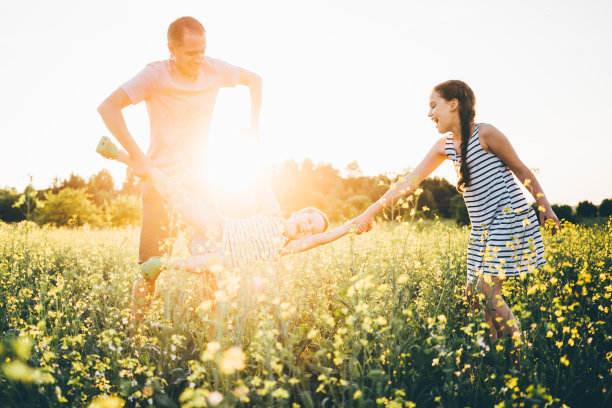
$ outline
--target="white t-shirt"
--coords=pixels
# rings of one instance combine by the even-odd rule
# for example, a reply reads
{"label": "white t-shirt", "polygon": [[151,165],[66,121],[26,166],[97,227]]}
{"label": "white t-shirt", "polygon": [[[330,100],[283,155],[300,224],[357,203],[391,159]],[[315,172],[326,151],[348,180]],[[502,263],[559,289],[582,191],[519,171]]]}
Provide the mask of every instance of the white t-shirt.
{"label": "white t-shirt", "polygon": [[232,87],[237,84],[240,76],[240,69],[221,60],[205,57],[199,76],[194,80],[185,77],[179,73],[170,60],[159,61],[151,63],[130,80],[121,85],[133,105],[145,100],[150,120],[150,144],[147,154],[152,160],[154,164],[170,177],[191,180],[199,178],[204,174],[205,152],[212,116],[219,89],[223,87]]}

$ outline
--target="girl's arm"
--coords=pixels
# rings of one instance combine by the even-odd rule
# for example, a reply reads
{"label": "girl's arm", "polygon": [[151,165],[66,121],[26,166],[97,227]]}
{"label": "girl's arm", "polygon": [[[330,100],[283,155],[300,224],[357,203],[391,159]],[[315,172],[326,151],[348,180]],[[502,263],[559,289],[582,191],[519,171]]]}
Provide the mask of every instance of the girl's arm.
{"label": "girl's arm", "polygon": [[496,155],[516,176],[519,180],[526,188],[537,202],[539,209],[540,221],[543,226],[547,219],[551,219],[554,223],[555,227],[559,228],[559,221],[552,208],[540,184],[531,170],[521,161],[509,140],[504,134],[492,125],[485,124],[480,126],[479,133],[481,142],[485,151]]}
{"label": "girl's arm", "polygon": [[354,228],[350,222],[344,225],[335,229],[303,238],[289,241],[287,245],[280,250],[280,255],[284,255],[302,252],[336,240],[348,234]]}
{"label": "girl's arm", "polygon": [[358,226],[358,233],[368,231],[372,227],[375,215],[383,209],[392,204],[400,198],[412,193],[421,182],[425,178],[431,174],[446,158],[445,149],[446,138],[444,137],[437,141],[424,158],[412,172],[401,178],[397,183],[393,184],[385,194],[368,208],[365,212],[351,222]]}

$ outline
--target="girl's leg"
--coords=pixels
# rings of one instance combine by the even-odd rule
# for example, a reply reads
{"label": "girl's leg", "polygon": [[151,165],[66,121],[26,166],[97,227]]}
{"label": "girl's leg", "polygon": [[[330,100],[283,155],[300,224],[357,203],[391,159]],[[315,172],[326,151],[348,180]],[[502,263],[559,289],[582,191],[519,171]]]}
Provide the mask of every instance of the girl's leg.
{"label": "girl's leg", "polygon": [[215,297],[214,295],[217,290],[218,273],[222,270],[224,263],[224,258],[217,253],[208,253],[204,255],[195,255],[191,256],[185,260],[180,260],[174,263],[174,269],[183,269],[188,272],[202,274],[202,297],[203,301],[211,301],[211,312],[214,313],[215,309]]}
{"label": "girl's leg", "polygon": [[497,341],[498,335],[498,331],[502,336],[508,334],[512,336],[519,332],[519,323],[508,306],[503,298],[501,293],[503,280],[497,277],[485,275],[478,280],[478,292],[484,295],[485,309],[486,318],[491,328],[491,338],[492,342]]}

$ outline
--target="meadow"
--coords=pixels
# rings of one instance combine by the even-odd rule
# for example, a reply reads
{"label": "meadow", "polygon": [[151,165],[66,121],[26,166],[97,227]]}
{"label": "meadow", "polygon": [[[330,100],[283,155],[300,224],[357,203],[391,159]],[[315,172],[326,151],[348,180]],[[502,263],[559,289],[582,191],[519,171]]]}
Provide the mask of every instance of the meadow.
{"label": "meadow", "polygon": [[[603,407],[612,405],[612,320],[611,316],[612,220],[603,225],[586,227],[568,224],[557,234],[544,233],[548,264],[533,274],[507,281],[504,295],[521,324],[521,336],[489,345],[484,313],[470,310],[464,294],[468,229],[435,221],[381,223],[368,234],[348,237],[312,251],[245,268],[221,270],[216,309],[201,299],[200,277],[178,271],[161,273],[152,307],[141,330],[132,336],[128,324],[132,283],[140,272],[136,261],[138,229],[69,229],[40,227],[27,222],[0,225],[0,407],[61,406],[128,407],[447,407],[536,406]],[[513,367],[507,357],[512,341],[520,350],[520,367]],[[179,258],[186,249],[179,244],[174,255]]]}

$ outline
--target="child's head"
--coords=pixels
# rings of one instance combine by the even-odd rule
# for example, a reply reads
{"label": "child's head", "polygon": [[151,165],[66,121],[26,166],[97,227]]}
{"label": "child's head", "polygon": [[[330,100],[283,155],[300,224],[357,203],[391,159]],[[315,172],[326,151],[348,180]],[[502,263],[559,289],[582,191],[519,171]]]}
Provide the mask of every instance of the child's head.
{"label": "child's head", "polygon": [[286,222],[286,235],[292,239],[296,239],[324,232],[328,228],[329,222],[328,217],[319,209],[312,207],[307,207],[295,212],[294,212]]}
{"label": "child's head", "polygon": [[[467,154],[467,148],[470,136],[470,131],[475,115],[475,97],[473,92],[467,84],[458,80],[449,80],[435,86],[430,97],[430,109],[429,116],[435,122],[439,133],[447,133],[458,124],[461,130],[461,148],[460,154],[461,158],[460,175],[457,185],[457,190],[462,193],[464,192],[464,187],[470,185],[470,175],[466,160]],[[453,135],[456,137],[460,135]]]}

